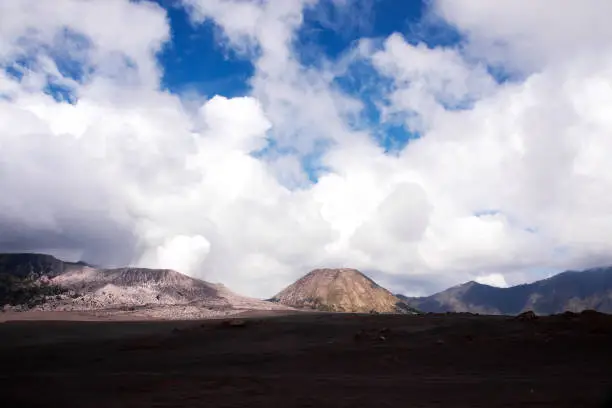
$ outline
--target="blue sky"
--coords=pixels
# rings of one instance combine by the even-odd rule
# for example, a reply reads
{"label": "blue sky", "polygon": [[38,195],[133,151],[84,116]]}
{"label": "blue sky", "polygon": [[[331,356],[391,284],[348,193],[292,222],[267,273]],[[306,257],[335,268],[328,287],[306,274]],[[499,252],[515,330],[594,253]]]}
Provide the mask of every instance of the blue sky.
{"label": "blue sky", "polygon": [[[294,53],[303,67],[318,66],[326,61],[337,61],[356,47],[359,40],[366,38],[381,46],[383,40],[393,33],[400,33],[410,44],[424,43],[431,48],[439,46],[455,46],[461,43],[461,38],[455,30],[438,20],[434,21],[428,13],[429,1],[368,0],[348,2],[348,6],[338,7],[330,0],[324,0],[304,11],[304,20],[294,39]],[[161,88],[173,93],[203,100],[219,94],[228,98],[250,94],[250,81],[254,73],[253,61],[250,56],[237,53],[223,41],[221,29],[210,20],[196,24],[190,22],[187,10],[174,0],[140,0],[155,2],[166,10],[172,37],[158,54],[158,60],[163,72]],[[416,130],[405,128],[404,117],[393,117],[382,120],[379,108],[384,94],[391,89],[390,81],[380,76],[372,66],[361,60],[355,60],[349,67],[345,75],[336,78],[335,85],[345,93],[362,101],[365,108],[353,127],[366,129],[388,154],[395,154],[402,150],[409,141],[421,136]],[[78,62],[57,54],[54,59],[63,76],[80,81],[84,75],[83,68]],[[75,97],[66,86],[50,81],[45,90],[58,101],[75,102]],[[6,72],[13,76],[20,76],[19,67],[27,67],[32,61],[25,58],[6,68]],[[65,35],[83,47],[88,47],[87,39],[77,33],[67,31]],[[501,81],[508,76],[498,68],[495,73]],[[309,157],[303,165],[308,169],[313,158]],[[311,179],[317,178],[314,171],[308,171]]]}
{"label": "blue sky", "polygon": [[[226,96],[234,96],[248,92],[248,80],[254,70],[249,61],[233,52],[219,42],[219,31],[211,21],[197,25],[190,24],[186,10],[181,7],[173,7],[169,0],[155,0],[167,10],[172,30],[172,42],[165,47],[159,58],[164,70],[164,85],[173,92],[181,92],[187,89],[194,89],[205,94],[222,94]],[[414,37],[426,6],[422,1],[366,0],[361,3],[369,5],[358,8],[364,14],[362,23],[349,23],[356,17],[350,13],[355,10],[346,11],[345,17],[329,1],[325,1],[315,7],[306,11],[303,25],[297,37],[295,47],[304,61],[314,58],[316,63],[322,57],[333,59],[338,57],[352,47],[357,39],[364,37],[383,38],[394,32],[399,32]],[[348,28],[345,20],[349,19]]]}
{"label": "blue sky", "polygon": [[173,7],[165,5],[166,1],[160,0],[160,4],[166,8],[172,31],[171,43],[167,43],[159,57],[164,72],[163,85],[173,93],[196,92],[205,96],[212,96],[216,94],[232,97],[246,94],[249,90],[248,80],[253,72],[253,66],[249,61],[239,57],[229,49],[221,45],[218,39],[219,34],[217,29],[212,22],[196,25],[190,23],[186,10],[181,7]]}
{"label": "blue sky", "polygon": [[[380,42],[393,33],[400,33],[411,43],[423,42],[431,47],[458,44],[461,38],[451,27],[427,18],[428,1],[364,0],[344,8],[337,8],[330,0],[326,0],[305,11],[303,24],[295,38],[294,48],[302,66],[317,65],[326,60],[336,60],[356,46],[358,39],[367,38]],[[158,57],[163,70],[162,86],[175,94],[196,94],[208,97],[219,95],[230,97],[248,95],[250,88],[250,80],[254,71],[252,63],[247,56],[238,54],[223,43],[219,29],[210,20],[200,24],[192,24],[185,9],[181,7],[173,7],[170,0],[155,0],[167,10],[173,36]],[[337,86],[349,95],[359,97],[365,105],[362,119],[363,125],[389,154],[400,151],[409,141],[420,135],[404,127],[401,119],[382,122],[376,102],[381,96],[381,88],[388,85],[369,65],[357,63],[351,66],[346,76],[337,79]]]}

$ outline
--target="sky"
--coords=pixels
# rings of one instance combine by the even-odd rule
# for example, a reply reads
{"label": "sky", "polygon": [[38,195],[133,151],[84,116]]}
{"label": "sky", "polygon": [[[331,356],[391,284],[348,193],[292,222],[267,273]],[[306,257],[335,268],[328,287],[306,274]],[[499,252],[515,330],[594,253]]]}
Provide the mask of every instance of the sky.
{"label": "sky", "polygon": [[612,264],[612,25],[608,24],[612,2],[597,0],[497,0],[249,0],[15,0],[0,3],[0,251],[46,252],[68,260],[83,260],[103,267],[134,266],[172,269],[213,282],[220,282],[240,293],[261,298],[270,296],[316,267],[351,267],[361,270],[397,294],[426,295],[471,279],[500,287],[532,281],[566,270]]}

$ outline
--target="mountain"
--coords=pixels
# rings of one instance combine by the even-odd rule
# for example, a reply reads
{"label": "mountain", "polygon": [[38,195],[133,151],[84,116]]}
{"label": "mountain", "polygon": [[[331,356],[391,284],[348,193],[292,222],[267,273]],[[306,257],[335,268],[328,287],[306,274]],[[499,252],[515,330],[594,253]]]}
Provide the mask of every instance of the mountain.
{"label": "mountain", "polygon": [[73,268],[87,265],[81,262],[77,263],[64,262],[50,255],[30,253],[10,253],[8,254],[0,254],[0,274],[8,274],[20,278],[25,278],[31,275],[53,277],[59,275],[72,268]]}
{"label": "mountain", "polygon": [[373,311],[384,313],[417,313],[386,289],[380,286],[361,272],[354,269],[315,269],[286,288],[270,300],[293,307],[339,312],[369,312]]}
{"label": "mountain", "polygon": [[453,287],[428,297],[411,298],[397,295],[411,306],[426,312],[468,312],[488,314],[518,314],[527,310],[532,310],[538,314],[553,314],[568,311],[578,312],[587,309],[592,309],[607,313],[612,313],[612,266],[581,271],[567,271],[546,279],[527,284],[506,288],[499,288],[472,282]]}
{"label": "mountain", "polygon": [[137,311],[149,317],[179,318],[200,317],[246,310],[288,310],[288,307],[235,294],[220,284],[214,284],[182,274],[173,270],[136,268],[98,269],[81,262],[77,263],[64,262],[49,255],[39,254],[0,254],[0,306],[5,305],[16,307],[20,310],[35,308],[39,310],[72,311],[94,311],[107,310]]}
{"label": "mountain", "polygon": [[48,282],[70,290],[76,295],[71,305],[81,305],[90,308],[105,308],[114,306],[167,305],[188,304],[194,302],[220,302],[219,290],[215,285],[201,280],[195,279],[172,270],[136,268],[98,269],[87,267],[71,269],[64,273],[53,278]]}

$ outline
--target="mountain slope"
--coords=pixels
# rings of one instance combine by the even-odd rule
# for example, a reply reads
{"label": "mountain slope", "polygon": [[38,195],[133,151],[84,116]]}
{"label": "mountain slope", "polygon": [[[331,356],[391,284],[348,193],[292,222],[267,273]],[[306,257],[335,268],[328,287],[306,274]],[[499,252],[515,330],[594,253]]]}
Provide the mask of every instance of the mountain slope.
{"label": "mountain slope", "polygon": [[527,310],[532,310],[539,314],[549,314],[560,313],[567,310],[576,312],[587,309],[592,309],[612,314],[612,267],[587,269],[581,272],[575,271],[564,272],[547,279],[508,288],[498,288],[473,282],[469,282],[446,290],[428,297],[412,298],[398,296],[410,305],[426,312],[443,312],[447,311],[495,314],[517,314]]}
{"label": "mountain slope", "polygon": [[357,270],[351,269],[318,269],[310,272],[276,295],[271,300],[293,307],[340,312],[372,312],[370,311],[397,313],[395,312],[409,313],[414,312],[399,299],[387,290],[381,287],[372,280]]}
{"label": "mountain slope", "polygon": [[60,296],[68,290],[55,285],[49,284],[48,280],[63,273],[74,265],[63,262],[49,255],[21,253],[13,254],[0,254],[0,306],[7,305],[20,305],[26,308],[31,308],[46,302],[50,298]]}
{"label": "mountain slope", "polygon": [[70,269],[87,265],[83,263],[72,263],[62,261],[50,255],[31,253],[8,253],[6,254],[0,254],[0,274],[4,274],[11,275],[18,278],[25,278],[32,275],[40,277],[41,276],[53,277],[61,274]]}
{"label": "mountain slope", "polygon": [[[127,310],[141,309],[150,311],[155,310],[154,317],[174,318],[203,317],[202,313],[203,309],[227,312],[247,310],[286,310],[290,308],[284,306],[235,294],[222,285],[214,284],[170,270],[137,268],[98,269],[83,263],[74,263],[64,262],[48,255],[34,254],[0,254],[0,306],[7,304],[27,309],[35,307],[41,310],[77,311],[110,310],[118,309]],[[184,314],[189,309],[189,315]]]}
{"label": "mountain slope", "polygon": [[169,305],[188,304],[194,302],[206,303],[208,305],[228,305],[219,294],[218,288],[214,285],[204,281],[187,276],[172,270],[165,270],[138,268],[99,269],[84,267],[79,269],[75,268],[53,278],[49,282],[71,291],[76,295],[70,303],[73,307],[98,308],[107,308],[117,306]]}

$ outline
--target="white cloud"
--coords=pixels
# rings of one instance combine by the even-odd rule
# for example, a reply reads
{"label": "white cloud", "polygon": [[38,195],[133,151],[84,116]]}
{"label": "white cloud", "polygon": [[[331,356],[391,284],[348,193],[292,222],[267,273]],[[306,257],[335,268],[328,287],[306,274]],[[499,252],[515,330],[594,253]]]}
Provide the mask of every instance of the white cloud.
{"label": "white cloud", "polygon": [[491,275],[482,276],[475,279],[476,282],[487,285],[497,287],[503,288],[508,287],[508,285],[503,275],[501,274],[489,274]]}
{"label": "white cloud", "polygon": [[[606,12],[604,3],[588,2],[573,14],[554,10],[551,15],[541,13],[539,2],[521,3],[528,17],[522,21],[509,1],[476,9],[477,2],[437,2],[434,10],[469,36],[463,48],[432,48],[407,43],[398,33],[389,37],[380,49],[351,53],[337,64],[326,60],[317,68],[301,65],[294,40],[306,8],[315,7],[315,1],[277,1],[185,0],[195,23],[213,19],[228,43],[254,60],[253,94],[237,98],[192,99],[186,106],[178,96],[160,91],[156,53],[168,38],[169,28],[163,9],[149,3],[120,0],[62,0],[62,6],[45,2],[5,2],[0,7],[0,63],[6,66],[25,55],[36,62],[21,80],[0,73],[0,190],[0,249],[43,250],[77,254],[97,264],[169,267],[224,284],[245,294],[269,296],[314,266],[351,266],[378,272],[393,282],[429,279],[440,285],[475,279],[502,286],[535,268],[581,267],[610,262],[612,222],[611,120],[607,112],[612,101],[612,56],[608,43],[592,36],[588,28],[606,30],[588,19]],[[396,155],[386,155],[367,129],[356,130],[350,125],[363,106],[359,97],[346,94],[333,83],[345,63],[360,57],[394,83],[386,98],[386,114],[412,115],[407,123],[423,134]],[[483,63],[500,62],[525,74],[524,80],[498,85],[485,70]],[[50,77],[79,97],[75,105],[57,101],[42,92]],[[63,76],[57,64],[67,58],[92,69],[80,81]],[[317,151],[324,170],[312,184],[301,161]],[[271,138],[290,155],[274,151],[255,157]],[[545,22],[575,27],[578,35],[570,38],[561,28],[546,31]]]}
{"label": "white cloud", "polygon": [[178,235],[166,240],[162,246],[157,248],[157,258],[154,262],[156,263],[157,267],[178,270],[187,271],[197,270],[205,259],[210,250],[210,242],[202,236],[198,235],[193,236]]}
{"label": "white cloud", "polygon": [[547,0],[500,0],[493,2],[485,0],[436,0],[434,4],[436,13],[458,29],[468,37],[467,49],[474,55],[496,64],[502,64],[511,69],[529,73],[533,71],[545,70],[556,64],[565,63],[578,57],[596,57],[604,50],[609,52],[611,48],[612,28],[607,20],[612,11],[612,3],[604,0],[587,0],[579,2],[571,0],[556,0],[553,6]]}
{"label": "white cloud", "polygon": [[406,42],[400,34],[393,34],[384,42],[384,48],[371,56],[374,66],[383,74],[393,79],[396,89],[390,96],[390,103],[386,110],[387,114],[403,113],[409,115],[407,125],[413,131],[419,132],[427,130],[436,124],[438,117],[447,109],[461,108],[489,94],[494,89],[494,82],[484,67],[478,64],[469,64],[456,49],[439,47],[430,49],[424,44],[413,45]]}
{"label": "white cloud", "polygon": [[42,2],[34,0],[3,2],[0,6],[0,61],[34,53],[39,54],[41,47],[50,47],[52,51],[76,59],[80,62],[86,62],[100,74],[104,74],[119,79],[127,73],[125,58],[138,66],[140,80],[153,84],[158,79],[159,73],[156,63],[152,56],[169,37],[169,28],[165,19],[165,15],[159,6],[149,2],[136,3],[123,0],[109,0],[105,1],[89,0],[78,1],[70,0],[61,0],[50,2]]}
{"label": "white cloud", "polygon": [[229,40],[229,45],[240,51],[250,50],[256,72],[251,81],[254,96],[264,105],[266,115],[273,124],[271,132],[278,146],[282,148],[290,147],[303,156],[314,152],[318,143],[324,141],[341,141],[351,135],[343,118],[361,109],[361,103],[356,99],[346,96],[332,85],[333,76],[331,72],[301,66],[293,43],[302,21],[304,9],[315,6],[318,0],[273,0],[258,2],[245,2],[238,0],[182,0],[192,10],[191,17],[197,24],[210,19],[215,22]]}

